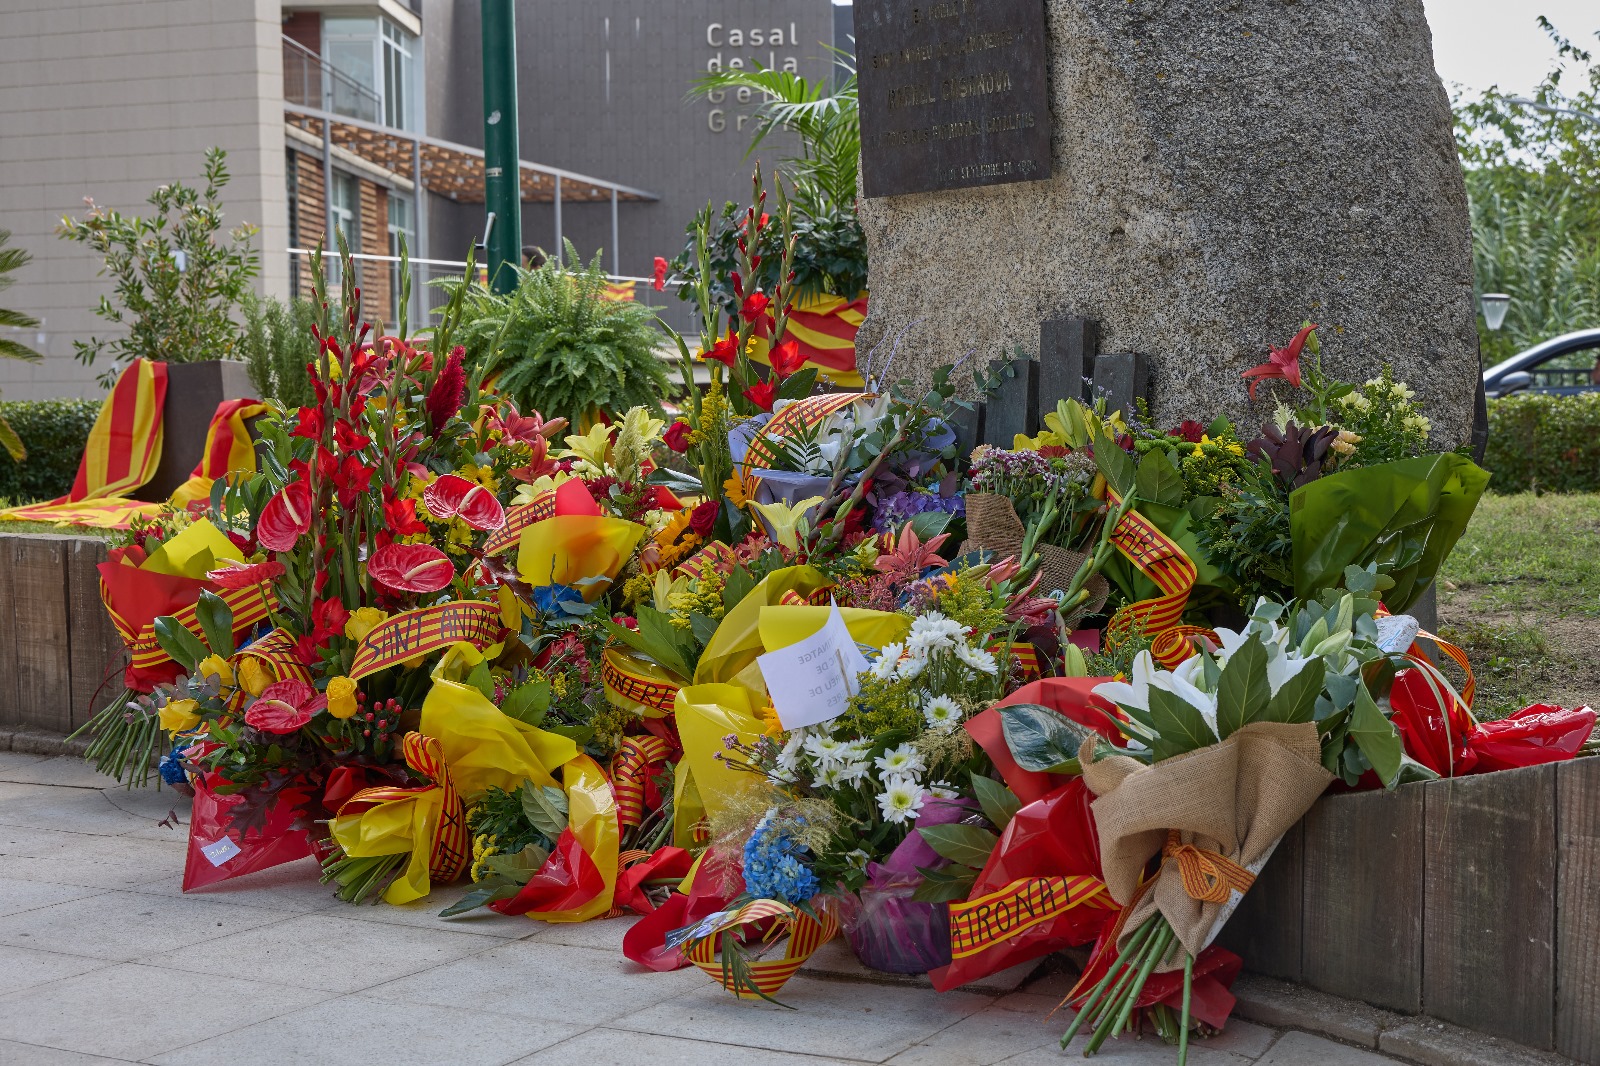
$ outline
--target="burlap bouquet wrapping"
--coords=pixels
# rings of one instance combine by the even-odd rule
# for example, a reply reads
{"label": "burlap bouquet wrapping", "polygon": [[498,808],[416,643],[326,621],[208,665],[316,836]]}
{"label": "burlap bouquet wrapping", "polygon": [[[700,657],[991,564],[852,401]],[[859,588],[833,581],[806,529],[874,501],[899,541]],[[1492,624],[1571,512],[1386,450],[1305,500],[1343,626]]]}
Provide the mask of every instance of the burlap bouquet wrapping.
{"label": "burlap bouquet wrapping", "polygon": [[[1334,779],[1322,766],[1318,732],[1314,723],[1255,722],[1241,727],[1222,742],[1149,765],[1123,755],[1093,760],[1095,743],[1086,742],[1080,754],[1085,782],[1097,797],[1092,804],[1100,845],[1104,879],[1114,899],[1130,907],[1118,945],[1119,952],[1142,922],[1159,909],[1189,954],[1198,956],[1218,932],[1285,832],[1297,822]],[[1161,867],[1148,885],[1141,884],[1150,859],[1163,854]],[[1182,955],[1157,965],[1157,971],[1182,968]]]}
{"label": "burlap bouquet wrapping", "polygon": [[[994,552],[998,558],[1019,557],[1027,531],[1009,497],[992,493],[972,493],[967,496],[965,509],[968,537],[961,547],[962,554],[980,549]],[[1037,544],[1034,549],[1039,558],[1037,593],[1042,595],[1067,589],[1089,556],[1052,544]],[[1094,574],[1086,585],[1090,597],[1081,608],[1073,613],[1073,619],[1097,613],[1102,608],[1109,593],[1109,585],[1102,575]]]}

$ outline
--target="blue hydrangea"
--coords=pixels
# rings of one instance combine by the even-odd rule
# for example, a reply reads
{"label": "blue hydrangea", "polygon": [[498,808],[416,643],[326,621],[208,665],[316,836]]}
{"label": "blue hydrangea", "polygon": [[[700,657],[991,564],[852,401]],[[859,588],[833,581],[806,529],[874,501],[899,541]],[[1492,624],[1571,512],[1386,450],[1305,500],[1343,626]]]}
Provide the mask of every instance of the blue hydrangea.
{"label": "blue hydrangea", "polygon": [[810,850],[774,825],[773,812],[769,811],[761,820],[745,845],[743,855],[743,872],[747,890],[752,896],[794,904],[808,900],[820,890],[820,883],[813,871],[801,859]]}
{"label": "blue hydrangea", "polygon": [[171,752],[163,755],[159,762],[159,773],[164,783],[174,786],[188,784],[188,777],[182,766],[182,752],[188,744],[174,746]]}
{"label": "blue hydrangea", "polygon": [[541,614],[576,613],[567,611],[564,605],[571,604],[580,604],[584,602],[582,593],[575,588],[567,585],[554,584],[536,587],[532,591],[532,596],[535,607]]}

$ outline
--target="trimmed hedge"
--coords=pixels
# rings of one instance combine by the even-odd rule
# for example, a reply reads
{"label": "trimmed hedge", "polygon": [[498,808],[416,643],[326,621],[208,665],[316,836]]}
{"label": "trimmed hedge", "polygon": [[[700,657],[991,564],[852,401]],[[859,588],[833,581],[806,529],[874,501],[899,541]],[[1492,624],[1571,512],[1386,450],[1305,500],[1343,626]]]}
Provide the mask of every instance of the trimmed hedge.
{"label": "trimmed hedge", "polygon": [[19,465],[0,449],[0,498],[15,504],[51,499],[65,494],[71,489],[86,442],[102,403],[100,399],[58,399],[38,401],[0,401],[0,415],[14,428],[27,450],[27,459]]}
{"label": "trimmed hedge", "polygon": [[1600,492],[1600,391],[1567,396],[1557,396],[1535,393],[1518,394],[1489,401],[1489,437],[1484,466],[1494,473],[1492,488],[1501,493],[1535,490],[1547,492]]}

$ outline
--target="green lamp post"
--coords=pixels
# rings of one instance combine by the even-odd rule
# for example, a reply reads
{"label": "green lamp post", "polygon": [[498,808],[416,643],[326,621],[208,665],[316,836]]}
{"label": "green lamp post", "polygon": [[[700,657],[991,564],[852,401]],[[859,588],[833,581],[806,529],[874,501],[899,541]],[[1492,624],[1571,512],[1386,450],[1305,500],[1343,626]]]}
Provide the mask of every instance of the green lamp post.
{"label": "green lamp post", "polygon": [[511,292],[516,286],[515,266],[520,265],[521,238],[519,141],[517,107],[517,78],[514,0],[481,0],[486,215],[485,238],[488,277],[491,290],[501,293]]}

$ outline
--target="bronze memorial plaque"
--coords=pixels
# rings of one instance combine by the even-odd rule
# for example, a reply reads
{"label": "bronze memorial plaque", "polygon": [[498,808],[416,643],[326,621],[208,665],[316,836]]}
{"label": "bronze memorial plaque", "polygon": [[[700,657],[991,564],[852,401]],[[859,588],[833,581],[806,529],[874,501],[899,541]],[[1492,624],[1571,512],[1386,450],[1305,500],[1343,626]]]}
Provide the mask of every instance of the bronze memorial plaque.
{"label": "bronze memorial plaque", "polygon": [[1043,0],[856,0],[854,12],[859,89],[864,194],[873,197],[1043,179],[1050,175],[1050,123],[1046,58],[1046,32]]}

